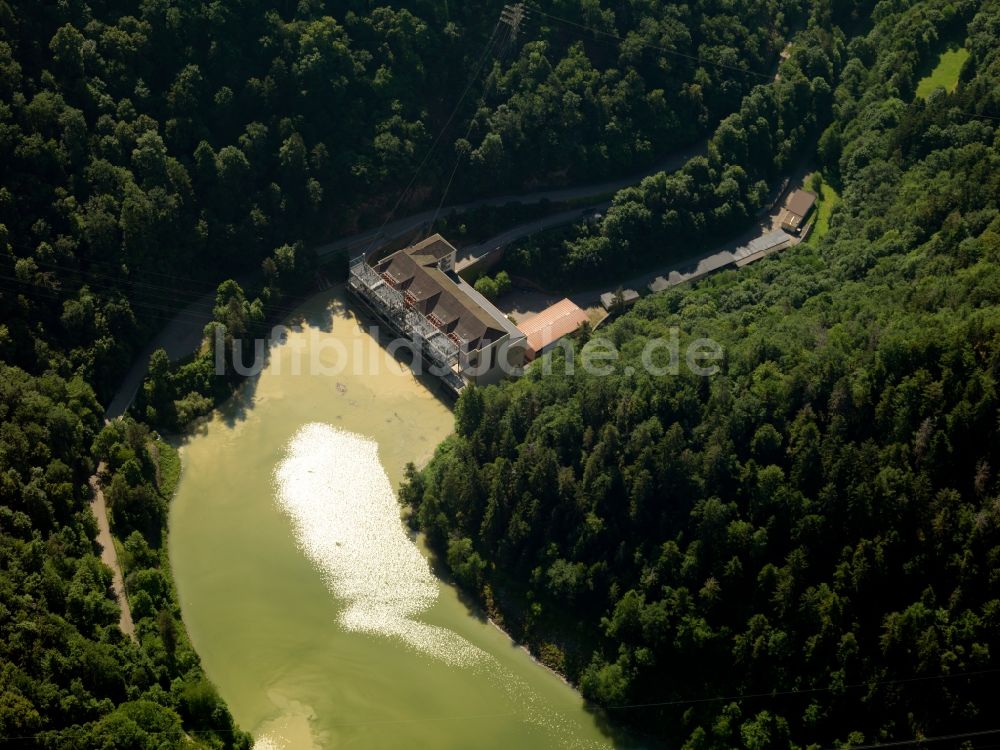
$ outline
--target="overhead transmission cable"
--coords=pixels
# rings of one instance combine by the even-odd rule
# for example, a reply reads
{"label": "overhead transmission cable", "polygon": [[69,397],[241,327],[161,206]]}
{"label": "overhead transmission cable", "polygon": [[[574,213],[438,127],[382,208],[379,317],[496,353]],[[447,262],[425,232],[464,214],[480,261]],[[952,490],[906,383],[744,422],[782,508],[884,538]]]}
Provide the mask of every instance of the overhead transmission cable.
{"label": "overhead transmission cable", "polygon": [[[1000,734],[1000,727],[980,730],[928,736],[903,740],[890,740],[859,745],[851,745],[851,750],[875,750],[879,748],[900,747],[950,740],[956,740]],[[445,716],[418,717],[407,719],[377,720],[337,724],[342,727],[359,727],[382,724],[396,724],[420,722],[465,720],[472,719],[517,716],[514,711],[492,714],[465,714]],[[895,684],[968,676],[982,675],[1000,672],[1000,669],[985,669],[973,671],[941,674],[855,684],[869,686]],[[728,700],[753,697],[775,697],[791,693],[798,694],[806,694],[817,691],[831,691],[835,688],[818,688],[813,691],[808,690],[722,696],[714,698],[690,699],[670,702],[673,704],[688,704],[711,700]],[[43,732],[31,735],[12,735],[0,736],[1,741],[32,739],[43,736]],[[235,731],[229,728],[202,728],[195,731],[212,731],[218,733],[229,733]],[[52,729],[50,733],[59,734],[73,730],[68,728]],[[157,730],[149,734],[161,734]],[[829,750],[841,750],[837,746]]]}
{"label": "overhead transmission cable", "polygon": [[[640,40],[636,42],[641,46],[659,51],[666,54],[732,71],[744,75],[753,76],[768,82],[774,80],[772,76],[709,59],[701,56],[683,52],[675,48],[670,48]],[[624,43],[633,41],[614,33],[583,24],[545,12],[535,5],[528,6],[532,13],[566,25],[582,31],[589,31],[594,34],[604,36]]]}
{"label": "overhead transmission cable", "polygon": [[215,293],[217,286],[208,285],[203,290],[183,288],[150,281],[141,281],[127,277],[122,277],[100,271],[59,265],[48,261],[34,260],[35,265],[43,269],[51,269],[65,276],[76,275],[76,279],[81,285],[85,284],[96,289],[127,291],[168,299],[172,302],[195,302]]}
{"label": "overhead transmission cable", "polygon": [[[113,262],[73,256],[78,263],[88,268],[87,273],[92,269],[107,274],[112,274],[116,278],[131,278],[133,274],[139,277],[157,277],[169,280],[173,282],[185,282],[188,286],[192,285],[204,287],[206,291],[215,289],[217,285],[203,278],[199,278],[173,273],[168,273],[141,268],[135,270],[129,269],[126,276],[122,276],[122,264],[117,264]],[[66,266],[33,258],[34,262],[40,265],[47,264],[63,270]]]}
{"label": "overhead transmission cable", "polygon": [[[5,273],[0,268],[0,281],[6,281],[6,285],[0,284],[0,290],[13,294],[25,293],[34,297],[62,301],[72,300],[79,290],[63,288],[62,281],[71,281],[81,286],[85,285],[98,294],[120,293],[133,309],[144,309],[151,312],[174,314],[178,317],[199,318],[199,314],[188,309],[203,304],[210,311],[214,306],[215,292],[207,290],[203,292],[179,290],[169,286],[120,279],[97,272],[59,266],[45,261],[36,261],[36,265],[60,272],[61,277],[54,285],[41,280],[27,280]],[[300,295],[283,294],[279,302],[265,302],[262,307],[267,311],[284,310],[292,304],[305,301],[308,297]],[[33,287],[35,292],[29,292],[23,287]],[[182,305],[181,309],[177,309],[178,304]]]}
{"label": "overhead transmission cable", "polygon": [[410,192],[417,179],[424,169],[452,122],[479,76],[482,69],[490,53],[499,28],[501,24],[497,23],[494,27],[481,55],[462,93],[456,102],[451,112],[427,151],[410,180],[399,196],[377,232],[373,241],[377,241],[379,234],[394,216],[399,207]]}
{"label": "overhead transmission cable", "polygon": [[653,702],[606,706],[606,710],[624,710],[640,708],[661,707],[760,698],[787,697],[832,692],[844,689],[868,688],[886,685],[895,685],[978,676],[1000,673],[1000,668],[948,673],[866,682],[851,683],[835,687],[827,687],[805,688],[798,690],[775,691],[755,693],[744,693],[729,695],[721,695]]}
{"label": "overhead transmission cable", "polygon": [[[512,6],[505,6],[505,16],[498,22],[497,27],[503,26],[504,30],[496,52],[498,57],[502,55],[516,36],[519,25],[523,17],[523,8],[516,6],[517,19],[513,19],[506,14],[512,12]],[[454,179],[462,160],[462,155],[456,155],[455,162],[430,223],[432,227],[437,220],[446,200]],[[484,105],[491,87],[497,76],[491,74],[487,79],[484,89],[475,112],[473,112],[463,138],[467,141],[475,124],[479,109]]]}
{"label": "overhead transmission cable", "polygon": [[[1000,734],[1000,728],[983,730],[921,737],[905,740],[897,740],[858,745],[850,744],[850,750],[872,750],[880,748],[902,747],[940,742],[961,740]],[[828,750],[841,750],[841,747],[832,747]]]}
{"label": "overhead transmission cable", "polygon": [[[133,311],[166,321],[182,320],[203,325],[211,320],[211,312],[215,304],[207,301],[205,312],[209,314],[208,320],[204,314],[190,309],[195,303],[190,303],[179,309],[169,301],[161,299],[139,299],[128,299],[129,308]],[[64,291],[36,281],[27,281],[0,273],[0,292],[15,296],[22,295],[39,300],[54,302],[63,302],[73,299],[74,292]],[[265,310],[282,310],[294,303],[302,302],[309,298],[302,296],[284,296],[282,305],[265,304]],[[345,282],[338,282],[331,285],[331,289],[341,288]]]}
{"label": "overhead transmission cable", "polygon": [[[8,275],[0,274],[0,290],[13,296],[22,295],[38,299],[59,302],[64,302],[72,299],[72,293],[66,292],[35,281],[26,281]],[[147,301],[138,299],[129,301],[129,308],[136,311],[143,311],[156,317],[167,319],[179,318],[194,321],[203,321],[203,316],[187,309],[190,305],[179,310],[174,306],[170,306],[161,300]]]}
{"label": "overhead transmission cable", "polygon": [[[460,97],[411,178],[383,222],[362,254],[367,254],[369,248],[378,241],[382,231],[395,215],[396,212],[409,193],[439,144],[472,88],[479,79],[483,69],[492,54],[502,55],[516,36],[520,24],[526,14],[524,3],[504,6],[500,19],[495,25],[480,57]],[[432,225],[436,220],[452,183],[457,167],[456,163],[431,222]],[[467,139],[475,120],[475,111],[465,135]],[[480,98],[480,107],[486,96],[486,90]],[[501,28],[499,43],[497,35]]]}
{"label": "overhead transmission cable", "polygon": [[[169,305],[173,310],[177,303],[189,306],[208,300],[209,308],[213,305],[218,285],[193,279],[189,281],[206,285],[203,290],[181,288],[176,286],[118,276],[96,270],[64,266],[48,261],[32,259],[36,266],[58,272],[62,278],[77,282],[81,286],[86,285],[96,291],[124,293],[132,305],[154,303],[160,305]],[[279,303],[267,302],[263,304],[265,310],[274,310],[286,308],[289,302],[305,301],[308,297],[283,293]],[[56,292],[62,292],[61,284],[58,288],[43,284],[5,276],[9,280],[24,284],[30,284]],[[167,274],[155,274],[169,278]],[[130,295],[142,295],[134,298]]]}
{"label": "overhead transmission cable", "polygon": [[[639,40],[638,45],[689,60],[746,75],[753,76],[767,82],[772,82],[774,77],[751,70],[742,68],[706,58],[701,56],[683,52],[675,48],[670,48]],[[594,34],[607,37],[624,43],[632,41],[620,35],[545,12],[535,5],[530,5],[530,10],[535,14],[566,25],[580,31],[589,31]],[[1000,122],[1000,116],[970,112],[954,108],[949,108],[949,112],[973,118],[982,118]]]}

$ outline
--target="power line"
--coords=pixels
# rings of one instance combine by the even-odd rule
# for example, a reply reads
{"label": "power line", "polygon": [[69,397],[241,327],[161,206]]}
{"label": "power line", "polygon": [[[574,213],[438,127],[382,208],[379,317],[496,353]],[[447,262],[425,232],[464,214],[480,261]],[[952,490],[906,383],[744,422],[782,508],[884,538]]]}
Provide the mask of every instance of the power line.
{"label": "power line", "polygon": [[[879,748],[900,747],[951,740],[968,739],[1000,734],[1000,728],[925,737],[860,745],[850,744],[850,750],[871,750]],[[514,712],[491,713],[425,717],[415,717],[410,719],[384,720],[334,724],[334,728],[350,728],[380,725],[493,718],[502,718],[519,715]],[[80,731],[83,727],[55,728],[47,731],[29,735],[8,735],[0,736],[0,741],[27,740],[39,739],[52,734],[62,735],[72,732]],[[209,732],[217,734],[233,734],[242,730],[230,728],[196,728],[185,730],[196,734]],[[145,733],[151,735],[173,734],[172,730],[152,730]],[[831,746],[828,750],[844,750],[842,746]]]}
{"label": "power line", "polygon": [[[492,53],[502,55],[509,45],[514,40],[526,15],[524,3],[505,5],[501,13],[500,19],[494,27],[481,55],[467,84],[452,111],[405,188],[375,234],[371,244],[377,242],[382,230],[391,221],[402,202],[410,192],[417,179],[437,147],[472,87],[479,78],[486,63]],[[452,170],[430,224],[436,221],[452,184],[460,162],[460,157]],[[478,106],[471,118],[465,135],[467,139],[475,122]],[[480,107],[485,100],[489,87],[489,82],[480,99]],[[498,38],[497,33],[503,27],[498,43],[494,45]],[[366,249],[361,255],[368,254]]]}
{"label": "power line", "polygon": [[[463,714],[436,716],[417,716],[400,719],[378,719],[356,722],[341,722],[329,725],[333,728],[356,728],[385,725],[394,725],[439,722],[466,721],[480,719],[519,717],[524,716],[514,711],[504,712]],[[57,728],[31,735],[10,735],[0,736],[0,741],[24,740],[37,739],[52,734],[62,734],[79,731],[83,727],[69,727],[65,728]],[[194,728],[185,731],[196,733],[232,734],[242,730],[230,728]],[[154,736],[173,733],[172,730],[154,730],[145,732]]]}
{"label": "power line", "polygon": [[[186,305],[195,303],[210,296],[214,298],[218,285],[204,280],[197,280],[181,276],[176,277],[176,281],[185,281],[204,286],[202,290],[148,281],[142,281],[105,272],[59,264],[34,258],[29,258],[36,266],[58,272],[61,277],[60,281],[66,280],[75,281],[81,285],[86,285],[96,290],[112,291],[124,294],[130,293],[143,296],[143,300],[152,296],[154,302],[172,304],[180,303]],[[157,274],[151,271],[151,275],[174,278],[166,274]],[[119,270],[112,266],[107,266],[108,270]],[[34,283],[15,279],[22,283]],[[101,268],[100,264],[89,264]]]}
{"label": "power line", "polygon": [[[455,162],[430,223],[431,227],[436,222],[444,204],[454,179],[462,160],[461,155],[457,155]],[[490,76],[487,80],[487,84],[480,98],[477,110],[471,117],[463,139],[467,141],[475,124],[479,109],[484,103],[496,76]],[[515,35],[517,31],[516,25],[513,21],[506,20],[501,23],[506,27],[497,49],[499,55],[504,50]],[[521,19],[519,15],[516,23],[520,23]]]}
{"label": "power line", "polygon": [[[729,70],[745,75],[754,76],[768,82],[772,81],[774,77],[751,70],[747,70],[699,56],[683,52],[677,49],[672,49],[642,41],[638,41],[639,45],[691,61],[702,63]],[[547,13],[533,4],[530,9],[533,13],[578,29],[588,31],[611,38],[623,43],[629,40],[615,33],[603,30]]]}
{"label": "power line", "polygon": [[944,112],[949,113],[953,113],[963,115],[967,117],[978,118],[984,118],[995,121],[1000,121],[1000,117],[991,115],[974,113],[958,109],[952,108]]}
{"label": "power line", "polygon": [[[71,292],[53,289],[37,282],[23,280],[0,273],[0,282],[5,280],[6,284],[0,283],[0,289],[12,295],[20,295],[58,302],[65,302],[72,299],[75,292]],[[186,318],[190,320],[202,320],[201,316],[186,310],[197,302],[183,303],[183,307],[179,308],[169,305],[167,300],[159,299],[146,300],[142,298],[130,299],[125,297],[130,308],[147,312],[155,317],[172,318]],[[33,287],[31,290],[22,288],[17,285]],[[210,309],[213,305],[209,304],[205,306]],[[101,288],[95,283],[95,289]]]}
{"label": "power line", "polygon": [[502,10],[500,22],[509,26],[511,30],[511,38],[516,39],[521,24],[525,17],[525,7],[523,1],[515,4],[506,4]]}
{"label": "power line", "polygon": [[[26,282],[11,276],[0,274],[0,290],[13,295],[23,295],[37,299],[58,302],[63,302],[73,298],[71,293],[54,290],[35,282]],[[141,300],[128,300],[129,307],[137,310],[144,311],[152,316],[167,319],[179,318],[188,320],[192,322],[204,322],[203,316],[189,311],[185,308],[179,309],[154,302],[145,302]],[[17,286],[23,285],[35,288],[30,290]]]}
{"label": "power line", "polygon": [[[86,285],[97,293],[120,293],[131,306],[182,317],[188,307],[204,302],[209,310],[213,307],[218,284],[204,291],[186,290],[166,285],[122,279],[98,272],[60,266],[49,262],[35,260],[36,265],[59,271],[65,280],[72,280],[81,286]],[[40,292],[28,295],[57,300],[72,299],[78,290],[63,290],[62,286],[54,287],[35,281],[26,281],[0,272],[0,278],[15,284],[0,288],[12,293],[28,293],[15,285],[19,284],[36,287]],[[280,302],[261,302],[265,311],[279,311],[288,307],[288,303],[305,301],[307,296],[282,293]]]}
{"label": "power line", "polygon": [[1000,668],[914,677],[868,682],[852,683],[837,687],[806,688],[798,690],[775,691],[755,693],[746,693],[724,696],[712,696],[690,699],[680,699],[668,701],[607,706],[606,710],[626,710],[638,708],[659,707],[758,698],[779,697],[830,692],[845,689],[853,689],[886,685],[913,683],[938,679],[945,679],[999,673]]}
{"label": "power line", "polygon": [[70,267],[33,259],[36,265],[56,271],[65,276],[75,274],[79,283],[98,288],[119,291],[132,291],[139,294],[149,294],[173,301],[195,302],[209,295],[215,296],[218,285],[213,286],[209,285],[203,290],[187,289],[178,286],[149,282],[144,282],[97,271]]}
{"label": "power line", "polygon": [[[188,310],[201,300],[185,303],[181,301],[182,307],[170,304],[171,301],[153,296],[152,300],[141,297],[133,298],[124,298],[131,310],[144,312],[155,317],[166,319],[185,319],[192,322],[204,322],[204,316]],[[4,274],[0,274],[0,290],[15,295],[24,295],[38,299],[57,302],[64,302],[73,299],[76,291],[54,289],[36,281],[26,281]],[[210,317],[215,301],[208,301],[208,295],[204,295],[206,311]],[[103,288],[99,282],[89,285],[99,292]],[[122,291],[106,285],[103,291]],[[278,309],[277,306],[269,304],[264,309]],[[21,285],[34,288],[25,290]]]}
{"label": "power line", "polygon": [[410,191],[443,137],[472,87],[478,78],[496,37],[500,24],[497,22],[476,65],[473,74],[469,79],[460,97],[411,178],[375,235],[376,240],[381,232],[393,217],[401,204]]}
{"label": "power line", "polygon": [[[126,276],[122,276],[122,264],[73,256],[66,259],[68,263],[75,260],[82,268],[76,269],[89,273],[101,273],[105,275],[112,275],[117,279],[130,280],[133,273],[139,277],[158,277],[176,282],[184,282],[189,285],[203,286],[207,291],[216,287],[212,282],[204,278],[197,278],[174,273],[165,273],[139,268],[134,271],[129,269]],[[40,260],[34,257],[30,258],[38,265],[47,265],[63,271],[69,266]],[[97,269],[95,272],[89,269]]]}
{"label": "power line", "polygon": [[[877,748],[900,747],[952,740],[969,739],[975,737],[1000,734],[1000,728],[986,730],[933,736],[904,740],[881,742],[859,745],[853,744],[849,745],[850,750],[869,750]],[[842,746],[833,746],[828,750],[842,750]]]}

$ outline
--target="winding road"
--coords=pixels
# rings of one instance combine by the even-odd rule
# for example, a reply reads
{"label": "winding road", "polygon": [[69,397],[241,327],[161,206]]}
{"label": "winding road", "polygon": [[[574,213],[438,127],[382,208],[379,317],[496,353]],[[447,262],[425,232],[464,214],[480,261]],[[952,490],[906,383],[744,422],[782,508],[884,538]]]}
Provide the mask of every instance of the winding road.
{"label": "winding road", "polygon": [[[511,203],[525,205],[535,204],[543,202],[562,203],[593,198],[598,199],[630,186],[639,184],[644,178],[658,173],[675,171],[693,157],[706,154],[708,139],[703,139],[695,144],[676,150],[640,172],[601,183],[572,187],[556,188],[521,194],[511,194],[485,198],[436,210],[428,210],[388,222],[383,226],[318,246],[315,251],[320,258],[339,251],[371,252],[410,232],[429,228],[436,217],[463,212],[486,206],[503,206]],[[475,262],[481,255],[543,230],[578,221],[580,217],[580,209],[574,209],[516,226],[492,238],[464,249],[458,263],[459,271]],[[772,81],[780,80],[780,64],[790,56],[791,46],[790,42],[781,52],[775,66]],[[604,211],[611,203],[606,200],[588,207],[597,211]]]}
{"label": "winding road", "polygon": [[[676,170],[692,157],[706,153],[707,140],[676,151],[640,173],[596,184],[543,190],[521,195],[502,195],[444,207],[441,211],[427,210],[389,222],[380,228],[358,233],[319,246],[314,250],[319,258],[344,250],[372,251],[405,234],[429,227],[436,215],[446,216],[485,206],[502,206],[513,203],[528,205],[548,201],[556,203],[603,197],[640,182],[646,177],[660,172]],[[204,327],[211,321],[215,295],[213,291],[182,308],[136,358],[108,406],[105,419],[115,419],[127,413],[146,375],[150,356],[158,348],[164,348],[172,362],[194,353],[201,343]],[[487,240],[464,249],[457,267],[461,270],[491,250],[544,230],[579,221],[582,209],[575,208],[513,227]],[[588,208],[603,211],[611,202],[603,201]]]}
{"label": "winding road", "polygon": [[[547,201],[558,203],[583,200],[588,198],[605,199],[587,209],[602,212],[611,204],[605,197],[627,187],[638,184],[647,176],[676,170],[693,157],[706,154],[708,140],[704,139],[694,144],[674,151],[639,173],[595,184],[548,189],[524,194],[511,194],[479,199],[434,210],[427,210],[388,222],[382,226],[317,246],[314,250],[320,259],[338,251],[371,252],[407,233],[430,227],[436,216],[463,212],[485,206],[502,206],[512,203],[527,205]],[[105,418],[113,419],[123,415],[131,405],[146,375],[149,358],[157,348],[164,348],[172,362],[192,353],[200,346],[203,329],[210,321],[215,297],[212,292],[181,310],[136,359],[108,407]],[[460,271],[491,251],[541,231],[577,221],[581,218],[581,209],[573,209],[515,226],[487,240],[464,249],[457,265]],[[781,53],[775,67],[772,81],[780,80],[780,63],[789,57],[791,48],[790,42]]]}
{"label": "winding road", "polygon": [[[639,173],[595,184],[548,189],[522,194],[513,194],[484,198],[435,210],[427,210],[388,222],[381,227],[338,239],[314,248],[319,259],[339,251],[371,252],[408,233],[429,229],[436,217],[465,212],[484,206],[529,205],[545,202],[562,203],[596,200],[583,211],[578,207],[515,226],[480,243],[465,247],[457,264],[459,271],[474,263],[484,255],[538,232],[579,221],[582,214],[606,210],[612,203],[607,197],[652,175],[675,171],[692,158],[707,153],[707,138],[673,152]],[[167,324],[136,357],[107,408],[104,419],[111,420],[123,416],[131,406],[147,374],[150,355],[162,347],[172,362],[194,353],[201,344],[205,326],[211,321],[215,295],[213,290],[176,312]],[[133,640],[137,638],[125,587],[123,573],[110,530],[105,499],[100,484],[101,464],[90,482],[93,492],[91,507],[98,524],[98,541],[102,549],[101,558],[113,571],[112,587],[120,606],[120,629]],[[598,291],[577,295],[582,306],[594,304]],[[645,278],[638,277],[625,284],[645,283]],[[787,58],[790,45],[781,54],[782,60]],[[781,78],[776,69],[774,80]]]}
{"label": "winding road", "polygon": [[[464,212],[487,206],[499,207],[511,204],[529,205],[545,202],[562,203],[606,196],[627,187],[638,184],[646,177],[666,171],[675,171],[692,157],[707,153],[707,139],[676,151],[641,172],[601,183],[580,186],[548,189],[524,194],[511,194],[479,199],[474,201],[448,206],[438,210],[428,210],[386,223],[383,227],[336,240],[317,247],[316,252],[320,258],[342,250],[372,251],[405,234],[424,228],[429,228],[435,217]],[[520,225],[463,251],[466,257],[492,249],[499,243],[506,244],[539,231],[578,220],[580,216],[580,209],[575,209]],[[610,205],[610,200],[592,207],[599,210]]]}
{"label": "winding road", "polygon": [[[136,358],[104,414],[108,421],[126,414],[146,376],[151,353],[162,347],[173,362],[195,352],[201,344],[204,328],[211,321],[215,295],[211,291],[176,312],[170,321]],[[505,196],[484,199],[447,208],[441,213],[462,212],[484,205],[529,204],[545,201],[562,202],[592,197],[599,198],[640,181],[648,175],[676,169],[693,156],[704,153],[705,142],[675,153],[640,175],[588,186],[542,191],[520,196]],[[91,506],[98,523],[98,541],[102,549],[101,558],[113,571],[113,589],[120,606],[120,627],[130,638],[137,639],[125,589],[123,573],[110,532],[106,506],[99,479],[103,464],[90,482],[94,494]],[[575,208],[513,227],[479,244],[466,247],[459,262],[459,271],[493,250],[540,231],[581,220],[581,209]],[[425,211],[387,224],[383,229],[354,235],[316,248],[320,257],[343,249],[373,250],[396,238],[430,224],[436,211]],[[778,213],[772,214],[724,247],[688,262],[697,265],[722,256],[731,256],[736,245],[773,228]],[[550,304],[556,300],[543,293],[528,293],[501,301],[502,310],[519,316],[526,311],[518,308],[524,305]],[[665,268],[625,281],[624,286],[642,287],[662,273],[678,273]],[[570,295],[574,302],[585,308],[597,305],[600,290]],[[606,210],[610,200],[588,206],[587,212]]]}
{"label": "winding road", "polygon": [[[510,195],[482,199],[441,209],[440,215],[465,212],[483,206],[501,206],[513,203],[528,204],[575,201],[591,198],[598,202],[590,204],[586,209],[574,208],[517,225],[477,244],[469,245],[459,251],[457,270],[462,271],[488,253],[544,230],[580,221],[583,213],[605,211],[610,204],[606,196],[660,172],[676,170],[692,157],[706,153],[707,140],[673,153],[640,174],[592,185],[544,190],[518,196]],[[137,357],[108,407],[105,419],[117,419],[129,409],[146,375],[150,356],[157,348],[164,348],[172,362],[198,351],[205,325],[211,321],[215,295],[213,291],[182,308]],[[706,265],[724,265],[737,259],[735,255],[743,246],[777,228],[780,209],[774,207],[744,232],[710,251],[673,261],[612,286],[641,289],[663,277],[664,287],[681,282],[685,278],[698,276]],[[315,251],[320,258],[339,251],[371,252],[408,233],[429,228],[437,211],[428,210],[387,223],[383,228],[351,235],[317,247]],[[801,185],[807,171],[803,160],[769,200],[776,201],[785,190]],[[583,308],[596,306],[605,287],[570,295],[571,299]],[[505,312],[519,317],[526,313],[518,299],[502,299],[500,306]],[[532,308],[553,295],[527,293],[524,300]]]}

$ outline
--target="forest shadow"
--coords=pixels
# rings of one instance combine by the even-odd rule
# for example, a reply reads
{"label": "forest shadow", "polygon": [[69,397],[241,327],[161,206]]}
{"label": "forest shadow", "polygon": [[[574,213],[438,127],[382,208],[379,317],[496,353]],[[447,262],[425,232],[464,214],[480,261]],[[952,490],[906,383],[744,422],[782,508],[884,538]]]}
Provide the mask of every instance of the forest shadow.
{"label": "forest shadow", "polygon": [[[300,304],[287,306],[270,331],[261,351],[247,352],[244,357],[243,366],[259,370],[258,374],[249,376],[227,387],[233,389],[226,395],[222,395],[219,403],[211,412],[198,418],[181,434],[170,434],[182,443],[189,437],[206,434],[210,423],[217,414],[229,429],[246,420],[257,403],[257,390],[261,373],[271,365],[272,358],[287,341],[287,332],[300,333],[307,327],[329,335],[337,324],[356,326],[369,336],[373,336],[381,349],[386,352],[386,345],[397,338],[367,315],[363,309],[350,303],[343,283],[338,283],[328,289],[311,295]],[[426,372],[427,367],[414,368],[412,352],[406,346],[391,353],[398,366],[407,368],[427,391],[442,405],[451,410],[454,405],[454,397],[448,393],[438,378]],[[259,364],[254,368],[254,359],[259,359]],[[279,326],[285,326],[287,331],[282,332]],[[195,359],[193,355],[182,362]],[[279,337],[270,338],[275,332]]]}
{"label": "forest shadow", "polygon": [[488,624],[490,620],[487,613],[475,598],[465,590],[453,576],[442,559],[430,546],[425,543],[421,545],[419,541],[419,534],[407,526],[408,533],[412,541],[424,550],[433,575],[439,580],[453,589],[469,615],[481,623]]}
{"label": "forest shadow", "polygon": [[246,420],[249,413],[256,404],[256,391],[260,375],[247,378],[239,385],[230,398],[218,407],[218,412],[227,427],[232,428],[238,423]]}
{"label": "forest shadow", "polygon": [[[493,625],[507,637],[510,649],[525,650],[538,668],[547,670],[564,682],[580,696],[579,686],[571,682],[563,675],[543,663],[530,649],[527,643],[514,637],[508,630],[492,621],[481,604],[454,579],[444,562],[436,552],[425,543],[421,544],[421,535],[410,526],[407,515],[404,520],[409,538],[424,550],[432,572],[437,579],[454,589],[459,600],[465,607],[467,614],[481,623]],[[613,747],[623,750],[661,750],[667,746],[663,741],[614,719],[608,710],[590,702],[583,698],[583,709],[594,721],[601,734],[612,743]]]}
{"label": "forest shadow", "polygon": [[[414,356],[409,347],[399,347],[390,353],[397,364],[410,370],[418,382],[442,405],[453,411],[456,398],[446,390],[441,380],[429,373],[427,364],[419,368],[414,368]],[[342,307],[343,315],[355,321],[359,328],[374,339],[380,348],[388,354],[387,344],[400,338],[393,332],[388,331],[372,316],[360,306],[351,306],[345,302]]]}
{"label": "forest shadow", "polygon": [[[285,326],[293,332],[302,332],[304,325],[327,334],[333,331],[335,318],[351,316],[343,289],[344,284],[338,284],[328,289],[312,294],[307,297],[290,299],[278,315],[265,343],[262,359],[261,372],[271,364],[272,354],[287,342],[287,336],[282,333],[278,339],[271,338],[274,328]],[[259,373],[243,379],[213,413],[218,413],[225,425],[230,428],[245,420],[256,404],[256,393],[260,377]],[[207,419],[202,419],[189,431],[193,434],[204,434],[211,416]],[[252,359],[257,355],[253,354],[248,356]]]}
{"label": "forest shadow", "polygon": [[293,308],[288,310],[285,319],[291,321],[288,325],[304,323],[325,333],[332,333],[336,317],[350,318],[351,314],[346,292],[346,283],[338,282],[327,289],[318,292],[303,300]]}
{"label": "forest shadow", "polygon": [[965,41],[964,30],[956,30],[952,35],[942,36],[934,47],[913,71],[913,84],[915,93],[923,79],[931,77],[941,62],[941,58],[947,53],[956,52],[963,48]]}
{"label": "forest shadow", "polygon": [[[664,741],[652,735],[632,727],[628,727],[623,724],[612,719],[607,709],[602,708],[585,700],[584,709],[593,719],[599,731],[613,743],[614,747],[623,750],[663,750],[668,746]],[[573,690],[577,690],[576,685]]]}

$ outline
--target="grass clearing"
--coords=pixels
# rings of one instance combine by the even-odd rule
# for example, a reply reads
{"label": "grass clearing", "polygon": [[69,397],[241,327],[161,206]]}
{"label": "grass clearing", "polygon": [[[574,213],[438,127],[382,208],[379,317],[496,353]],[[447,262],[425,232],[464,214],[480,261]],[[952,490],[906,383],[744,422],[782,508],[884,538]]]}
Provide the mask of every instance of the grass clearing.
{"label": "grass clearing", "polygon": [[178,484],[181,471],[181,463],[179,453],[177,449],[164,440],[157,438],[156,443],[159,459],[159,489],[164,499],[171,500]]}
{"label": "grass clearing", "polygon": [[821,187],[820,194],[816,211],[815,225],[806,243],[815,245],[819,242],[829,229],[831,215],[834,208],[840,200],[840,195],[832,186],[824,182]]}
{"label": "grass clearing", "polygon": [[945,51],[940,56],[937,64],[930,73],[919,81],[916,91],[916,98],[925,98],[938,87],[944,88],[949,94],[956,89],[960,72],[962,67],[969,56],[968,50],[963,47],[956,47]]}

